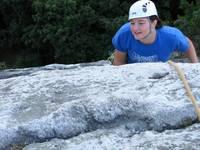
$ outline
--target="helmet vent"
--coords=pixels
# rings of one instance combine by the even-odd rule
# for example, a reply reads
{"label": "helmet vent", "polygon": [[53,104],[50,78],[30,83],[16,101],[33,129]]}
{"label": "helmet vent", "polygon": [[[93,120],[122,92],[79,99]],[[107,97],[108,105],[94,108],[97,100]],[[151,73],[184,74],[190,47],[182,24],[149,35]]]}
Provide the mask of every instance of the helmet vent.
{"label": "helmet vent", "polygon": [[146,9],[147,2],[145,6],[144,4],[142,9],[144,13],[145,12],[146,14],[147,10],[147,7]]}

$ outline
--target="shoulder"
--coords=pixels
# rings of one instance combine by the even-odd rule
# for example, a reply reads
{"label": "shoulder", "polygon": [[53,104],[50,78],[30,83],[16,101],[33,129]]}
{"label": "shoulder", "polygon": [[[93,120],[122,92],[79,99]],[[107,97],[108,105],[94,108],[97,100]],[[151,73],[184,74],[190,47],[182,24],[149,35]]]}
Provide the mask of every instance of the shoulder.
{"label": "shoulder", "polygon": [[130,22],[126,23],[120,27],[118,31],[117,30],[117,34],[130,34],[131,33],[130,26]]}
{"label": "shoulder", "polygon": [[173,47],[173,50],[178,50],[183,52],[187,50],[188,48],[188,42],[187,38],[178,28],[166,26],[161,27],[163,28],[158,29],[158,36],[161,42],[166,43],[168,43],[169,46]]}
{"label": "shoulder", "polygon": [[132,35],[130,27],[130,23],[125,23],[127,24],[122,25],[120,28],[113,37],[112,40],[112,44],[113,42],[114,47],[120,51],[126,52],[125,51],[127,50],[128,42],[129,41],[130,41]]}
{"label": "shoulder", "polygon": [[176,36],[181,34],[182,35],[184,34],[177,28],[168,26],[165,26],[161,27],[159,30],[158,28],[158,33],[162,35],[169,36]]}

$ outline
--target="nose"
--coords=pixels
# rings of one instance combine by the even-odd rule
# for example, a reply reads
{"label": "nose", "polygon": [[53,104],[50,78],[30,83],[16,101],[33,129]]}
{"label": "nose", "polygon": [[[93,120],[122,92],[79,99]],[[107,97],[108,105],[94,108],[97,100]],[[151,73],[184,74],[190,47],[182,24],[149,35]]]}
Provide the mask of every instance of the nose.
{"label": "nose", "polygon": [[137,23],[135,23],[131,25],[131,29],[134,31],[136,31],[140,28],[139,27]]}

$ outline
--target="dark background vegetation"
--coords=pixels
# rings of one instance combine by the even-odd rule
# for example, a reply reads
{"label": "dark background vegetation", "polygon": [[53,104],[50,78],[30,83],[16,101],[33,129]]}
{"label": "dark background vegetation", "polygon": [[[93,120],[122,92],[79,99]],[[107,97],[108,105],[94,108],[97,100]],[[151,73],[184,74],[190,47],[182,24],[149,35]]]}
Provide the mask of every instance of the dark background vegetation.
{"label": "dark background vegetation", "polygon": [[[40,66],[55,63],[59,63],[68,64],[95,61],[105,59],[109,56],[113,49],[111,41],[112,37],[120,26],[127,21],[129,8],[135,0],[55,0],[0,0],[0,68],[10,68],[27,67]],[[189,37],[193,40],[198,54],[200,51],[200,0],[153,0],[158,8],[159,15],[165,24],[178,27]]]}

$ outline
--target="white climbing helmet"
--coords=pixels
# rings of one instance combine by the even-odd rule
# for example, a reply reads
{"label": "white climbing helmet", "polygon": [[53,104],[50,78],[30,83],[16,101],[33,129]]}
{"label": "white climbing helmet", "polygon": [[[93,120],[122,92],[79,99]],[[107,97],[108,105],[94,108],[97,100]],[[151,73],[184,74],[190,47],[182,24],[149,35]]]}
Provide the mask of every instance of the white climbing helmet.
{"label": "white climbing helmet", "polygon": [[129,12],[129,19],[128,17],[129,21],[131,19],[137,18],[148,17],[154,15],[158,16],[157,10],[154,3],[152,1],[148,0],[140,0],[136,2],[130,7]]}

